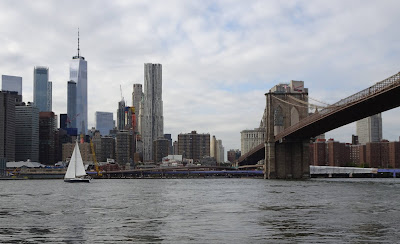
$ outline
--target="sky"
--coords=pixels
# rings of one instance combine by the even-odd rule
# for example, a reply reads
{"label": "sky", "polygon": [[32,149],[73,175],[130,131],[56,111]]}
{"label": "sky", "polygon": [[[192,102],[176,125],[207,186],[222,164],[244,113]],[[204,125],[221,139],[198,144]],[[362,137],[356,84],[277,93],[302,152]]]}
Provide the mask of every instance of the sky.
{"label": "sky", "polygon": [[[67,82],[69,78],[69,62],[77,53],[77,30],[80,29],[80,53],[88,61],[88,106],[89,128],[95,126],[95,111],[113,112],[116,120],[116,111],[122,95],[131,106],[133,84],[143,84],[144,63],[162,63],[163,81],[164,133],[170,133],[175,141],[179,133],[188,133],[194,130],[198,133],[208,133],[222,140],[225,150],[240,149],[240,131],[247,129],[253,129],[259,126],[265,106],[265,95],[274,85],[295,80],[304,81],[310,97],[330,104],[364,89],[400,71],[400,34],[398,30],[400,21],[400,1],[339,0],[335,1],[251,1],[183,1],[174,0],[158,1],[125,1],[121,0],[105,1],[61,1],[13,1],[1,0],[0,7],[0,74],[21,76],[23,80],[23,101],[33,101],[33,66],[47,66],[53,86],[53,111],[58,115],[67,111]],[[383,138],[390,140],[400,140],[400,109],[394,109],[383,113]],[[355,133],[355,122],[327,133],[326,137],[345,142],[351,142],[351,135]]]}

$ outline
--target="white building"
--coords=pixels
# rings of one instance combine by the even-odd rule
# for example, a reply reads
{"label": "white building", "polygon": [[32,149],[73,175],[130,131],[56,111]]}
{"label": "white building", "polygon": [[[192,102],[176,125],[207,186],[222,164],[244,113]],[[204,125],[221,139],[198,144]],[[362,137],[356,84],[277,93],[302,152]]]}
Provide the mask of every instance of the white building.
{"label": "white building", "polygon": [[382,120],[381,113],[374,115],[363,119],[356,122],[356,133],[358,137],[359,143],[360,144],[364,145],[368,142],[380,142],[382,139]]}
{"label": "white building", "polygon": [[259,127],[252,130],[245,130],[241,131],[241,155],[245,154],[255,147],[262,143],[265,143],[265,138],[266,130],[264,125],[265,117],[265,111]]}
{"label": "white building", "polygon": [[140,122],[141,132],[143,144],[143,158],[144,162],[152,161],[153,157],[153,141],[160,137],[163,137],[164,133],[163,128],[163,112],[162,89],[162,65],[160,64],[144,63],[144,86],[143,109],[142,113],[140,117]]}

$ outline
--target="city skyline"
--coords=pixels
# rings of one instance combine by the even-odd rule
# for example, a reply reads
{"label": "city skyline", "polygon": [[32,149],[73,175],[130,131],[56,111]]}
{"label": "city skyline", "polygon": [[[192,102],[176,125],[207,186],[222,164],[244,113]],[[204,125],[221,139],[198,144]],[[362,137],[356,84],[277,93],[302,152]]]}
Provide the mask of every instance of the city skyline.
{"label": "city skyline", "polygon": [[[113,112],[115,117],[116,105],[120,99],[120,84],[128,106],[133,102],[129,99],[133,84],[143,84],[143,63],[159,63],[163,65],[164,132],[172,134],[175,141],[178,134],[194,130],[215,135],[223,141],[226,150],[240,148],[240,131],[257,128],[265,107],[265,93],[277,83],[285,83],[291,80],[303,80],[309,88],[310,96],[328,103],[332,103],[363,89],[399,71],[397,59],[399,52],[397,41],[400,35],[394,31],[400,19],[396,12],[400,4],[395,1],[386,1],[377,5],[375,1],[352,2],[335,2],[327,6],[320,2],[302,1],[288,3],[272,2],[185,2],[161,3],[154,5],[86,1],[80,9],[76,9],[76,3],[39,2],[0,2],[1,15],[5,18],[0,23],[4,34],[0,42],[5,48],[0,52],[4,58],[0,63],[1,74],[23,77],[23,101],[33,101],[33,81],[32,70],[34,66],[47,66],[51,72],[53,99],[53,110],[56,114],[67,113],[67,83],[69,79],[69,61],[76,52],[76,29],[80,28],[82,54],[90,61],[88,68],[88,128],[95,126],[94,111]],[[398,108],[382,114],[384,139],[397,140],[400,134]],[[354,123],[326,134],[326,138],[347,142],[351,140],[351,134],[355,134],[356,128]],[[71,18],[62,18],[60,10],[72,13]],[[105,5],[99,11],[94,5]],[[42,10],[49,14],[43,18]]]}

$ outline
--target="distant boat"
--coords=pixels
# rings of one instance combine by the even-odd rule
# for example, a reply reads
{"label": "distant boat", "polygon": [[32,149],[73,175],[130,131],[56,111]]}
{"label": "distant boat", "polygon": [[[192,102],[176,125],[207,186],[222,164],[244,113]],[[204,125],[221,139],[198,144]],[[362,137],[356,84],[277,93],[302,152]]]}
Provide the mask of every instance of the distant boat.
{"label": "distant boat", "polygon": [[84,166],[80,151],[79,149],[78,142],[76,142],[74,150],[70,161],[68,167],[67,171],[65,175],[64,180],[65,182],[74,183],[89,183],[90,179],[84,177],[87,175]]}

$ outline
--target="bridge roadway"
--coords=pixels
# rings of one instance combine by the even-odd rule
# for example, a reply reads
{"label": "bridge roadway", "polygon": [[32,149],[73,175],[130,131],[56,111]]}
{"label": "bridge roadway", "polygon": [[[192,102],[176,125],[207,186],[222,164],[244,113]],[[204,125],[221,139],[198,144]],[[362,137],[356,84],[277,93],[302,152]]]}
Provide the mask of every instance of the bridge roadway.
{"label": "bridge roadway", "polygon": [[[370,87],[337,102],[287,128],[283,131],[275,136],[275,142],[289,140],[292,138],[311,138],[342,126],[359,120],[400,106],[400,72]],[[265,159],[265,145],[263,142],[244,155],[239,158],[239,165],[246,164],[255,164],[260,160]]]}

